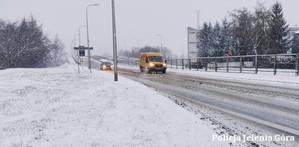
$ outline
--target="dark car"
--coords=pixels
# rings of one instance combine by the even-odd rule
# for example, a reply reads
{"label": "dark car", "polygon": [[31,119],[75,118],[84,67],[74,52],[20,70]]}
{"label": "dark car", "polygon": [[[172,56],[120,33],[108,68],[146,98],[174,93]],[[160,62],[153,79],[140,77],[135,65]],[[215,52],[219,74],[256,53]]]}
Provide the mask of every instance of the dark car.
{"label": "dark car", "polygon": [[113,64],[109,62],[102,62],[100,68],[102,70],[113,70]]}
{"label": "dark car", "polygon": [[[191,62],[190,66],[191,66],[192,69],[196,69],[199,68],[199,69],[202,69],[203,68],[203,64],[201,62]],[[189,63],[185,64],[185,68],[189,68]],[[199,63],[199,64],[198,63]],[[198,65],[197,64],[198,64]]]}

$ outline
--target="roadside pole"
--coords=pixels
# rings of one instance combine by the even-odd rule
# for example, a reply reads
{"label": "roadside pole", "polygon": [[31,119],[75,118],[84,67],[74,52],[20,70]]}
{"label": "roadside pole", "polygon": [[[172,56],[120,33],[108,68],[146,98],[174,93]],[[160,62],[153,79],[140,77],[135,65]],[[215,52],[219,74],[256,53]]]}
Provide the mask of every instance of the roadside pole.
{"label": "roadside pole", "polygon": [[182,59],[182,70],[184,70],[184,59]]}
{"label": "roadside pole", "polygon": [[218,67],[217,62],[217,57],[215,57],[215,72],[217,72],[217,67],[218,69],[217,65]]}
{"label": "roadside pole", "polygon": [[79,67],[79,63],[81,63],[81,58],[79,57],[84,57],[85,55],[85,50],[89,50],[87,51],[93,50],[93,47],[77,46],[79,47],[74,47],[74,50],[77,50],[77,57],[78,69],[78,73],[80,73]]}
{"label": "roadside pole", "polygon": [[115,5],[114,0],[112,0],[112,20],[113,36],[113,49],[114,65],[114,81],[118,81],[118,74],[117,59],[117,47],[116,32],[116,27],[115,12]]}
{"label": "roadside pole", "polygon": [[276,75],[277,69],[277,68],[276,65],[277,67],[276,63],[277,57],[275,53],[274,58],[274,75]]}
{"label": "roadside pole", "polygon": [[197,68],[196,66],[198,72],[199,68],[199,58],[197,58]]}
{"label": "roadside pole", "polygon": [[226,57],[226,72],[229,72],[229,59],[230,58]]}
{"label": "roadside pole", "polygon": [[178,59],[176,59],[176,69],[178,69]]}
{"label": "roadside pole", "polygon": [[255,74],[259,73],[258,72],[258,56],[256,54],[255,59]]}
{"label": "roadside pole", "polygon": [[189,63],[188,66],[189,64],[189,70],[191,70],[191,59],[190,58],[188,59]]}
{"label": "roadside pole", "polygon": [[77,60],[78,66],[78,73],[80,73],[80,61],[79,50],[77,50],[77,58],[78,62]]}
{"label": "roadside pole", "polygon": [[296,56],[296,72],[297,70],[296,75],[297,77],[299,74],[299,52]]}
{"label": "roadside pole", "polygon": [[240,73],[242,73],[242,57],[240,55]]}

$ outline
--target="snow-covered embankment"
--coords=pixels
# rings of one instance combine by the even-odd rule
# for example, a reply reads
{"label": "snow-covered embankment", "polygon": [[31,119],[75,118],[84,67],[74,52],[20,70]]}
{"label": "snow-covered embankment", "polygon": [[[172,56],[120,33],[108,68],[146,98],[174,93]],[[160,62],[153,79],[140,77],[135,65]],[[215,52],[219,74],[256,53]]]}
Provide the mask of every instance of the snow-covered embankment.
{"label": "snow-covered embankment", "polygon": [[176,146],[227,145],[227,143],[217,142],[212,142],[212,136],[215,132],[212,127],[206,122],[202,121],[191,113],[174,103],[166,97],[151,89],[141,84],[119,76],[119,82],[113,82],[113,74],[95,70],[91,75],[85,66],[79,75],[75,64],[61,66],[57,68],[39,69],[9,69],[0,71],[0,121],[0,146],[99,146],[114,145],[121,146],[125,145],[130,146],[134,145],[151,146]]}

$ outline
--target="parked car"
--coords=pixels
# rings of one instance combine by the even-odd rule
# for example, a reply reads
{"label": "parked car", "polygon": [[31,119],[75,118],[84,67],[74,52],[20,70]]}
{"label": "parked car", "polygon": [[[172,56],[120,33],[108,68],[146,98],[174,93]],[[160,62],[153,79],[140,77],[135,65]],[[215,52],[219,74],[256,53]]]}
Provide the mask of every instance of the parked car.
{"label": "parked car", "polygon": [[[203,68],[203,63],[200,62],[197,63],[197,62],[191,62],[191,64],[190,65],[192,69],[197,69],[197,66],[199,69],[202,69]],[[189,63],[185,64],[185,68],[189,68]],[[199,63],[199,64],[198,64]],[[198,65],[197,64],[198,64]]]}
{"label": "parked car", "polygon": [[100,69],[103,70],[113,70],[113,66],[114,67],[112,63],[108,62],[102,62],[100,66]]}

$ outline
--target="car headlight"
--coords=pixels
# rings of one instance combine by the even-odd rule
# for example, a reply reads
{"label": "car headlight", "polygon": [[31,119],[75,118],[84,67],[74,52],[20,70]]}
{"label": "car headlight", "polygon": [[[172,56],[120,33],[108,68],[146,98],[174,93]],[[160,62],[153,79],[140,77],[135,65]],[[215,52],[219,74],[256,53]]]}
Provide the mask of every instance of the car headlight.
{"label": "car headlight", "polygon": [[155,65],[153,63],[149,63],[149,66],[153,67]]}
{"label": "car headlight", "polygon": [[167,64],[165,63],[163,63],[163,66],[167,66]]}

